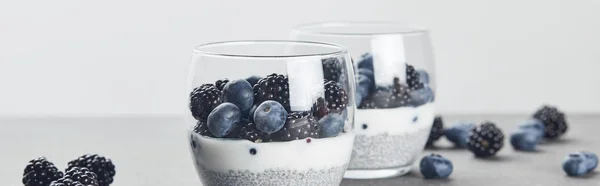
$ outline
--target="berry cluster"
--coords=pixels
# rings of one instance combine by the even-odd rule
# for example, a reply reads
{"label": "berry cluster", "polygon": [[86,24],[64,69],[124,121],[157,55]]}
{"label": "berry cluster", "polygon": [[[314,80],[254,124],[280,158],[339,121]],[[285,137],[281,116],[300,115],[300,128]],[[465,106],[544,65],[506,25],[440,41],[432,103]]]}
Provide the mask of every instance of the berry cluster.
{"label": "berry cluster", "polygon": [[520,125],[518,130],[511,134],[510,142],[514,149],[524,151],[535,151],[538,143],[544,138],[550,140],[556,140],[566,133],[568,127],[565,115],[555,107],[546,105],[544,105],[533,114],[532,118]]}
{"label": "berry cluster", "polygon": [[234,80],[219,80],[212,84],[204,84],[196,88],[191,92],[189,105],[192,115],[198,120],[193,131],[204,136],[220,138],[231,138],[244,139],[254,142],[269,142],[288,141],[309,138],[315,138],[334,137],[340,134],[343,130],[345,119],[342,115],[346,109],[348,102],[348,96],[346,90],[339,86],[337,82],[342,81],[345,76],[343,62],[336,58],[322,59],[324,74],[323,90],[324,96],[317,99],[310,110],[302,111],[292,111],[290,107],[290,97],[288,77],[280,74],[271,74],[263,78],[253,76],[246,79]]}
{"label": "berry cluster", "polygon": [[425,70],[416,70],[413,66],[406,64],[406,85],[401,83],[400,78],[396,77],[393,80],[393,84],[386,86],[376,85],[375,80],[375,75],[373,64],[373,56],[369,53],[362,55],[357,65],[358,67],[356,78],[357,82],[356,101],[359,109],[369,109],[392,108],[408,106],[419,106],[434,100],[434,95],[433,91],[429,86],[429,76]]}
{"label": "berry cluster", "polygon": [[84,155],[68,163],[68,167],[64,174],[52,163],[47,160],[46,158],[42,157],[31,160],[25,168],[22,181],[25,186],[108,186],[113,182],[113,178],[115,175],[115,167],[110,159],[97,155],[89,155]]}

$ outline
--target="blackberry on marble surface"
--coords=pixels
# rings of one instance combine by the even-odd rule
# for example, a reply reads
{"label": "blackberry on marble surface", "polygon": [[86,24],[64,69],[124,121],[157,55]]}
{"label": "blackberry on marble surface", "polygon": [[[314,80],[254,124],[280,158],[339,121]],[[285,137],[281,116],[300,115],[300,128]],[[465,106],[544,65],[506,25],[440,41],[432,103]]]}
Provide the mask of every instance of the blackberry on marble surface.
{"label": "blackberry on marble surface", "polygon": [[565,114],[560,111],[555,107],[547,105],[545,105],[534,113],[533,118],[540,120],[545,125],[545,130],[544,137],[548,139],[556,139],[560,137],[565,134],[568,129],[568,125],[565,116]]}
{"label": "blackberry on marble surface", "polygon": [[96,174],[99,186],[107,186],[113,183],[114,177],[116,173],[115,166],[112,162],[112,160],[100,155],[96,154],[87,154],[69,162],[68,165],[67,171],[76,167],[85,168],[89,169],[92,172]]}
{"label": "blackberry on marble surface", "polygon": [[285,124],[283,128],[276,132],[270,135],[270,137],[263,140],[268,141],[290,141],[300,139],[304,139],[309,137],[314,138],[319,138],[319,129],[317,120],[312,116],[311,112],[292,112],[289,113]]}
{"label": "blackberry on marble surface", "polygon": [[289,88],[288,79],[286,76],[273,73],[264,78],[260,79],[254,87],[253,86],[254,92],[254,98],[255,104],[259,105],[261,103],[267,100],[273,100],[279,102],[288,112],[290,111],[289,94]]}
{"label": "blackberry on marble surface", "polygon": [[[89,169],[84,167],[73,167],[66,171],[64,178],[67,178],[73,181],[79,182],[84,185],[87,186],[97,186],[101,185],[99,183],[97,174],[93,172]],[[104,184],[107,185],[109,184]]]}
{"label": "blackberry on marble surface", "polygon": [[221,103],[221,91],[216,88],[213,84],[204,84],[195,88],[190,94],[190,98],[189,107],[192,114],[195,119],[199,120],[206,120],[210,112],[217,106]]}
{"label": "blackberry on marble surface", "polygon": [[444,134],[444,127],[443,120],[441,116],[436,116],[434,119],[430,133],[426,144],[428,145],[426,146],[432,146],[434,142],[440,139]]}
{"label": "blackberry on marble surface", "polygon": [[25,167],[23,175],[22,183],[26,186],[47,186],[53,181],[63,177],[63,173],[60,171],[58,169],[53,163],[48,161],[45,157],[40,157],[29,161],[28,165]]}
{"label": "blackberry on marble surface", "polygon": [[338,86],[334,81],[327,81],[324,86],[325,100],[329,109],[340,112],[346,108],[346,104],[348,103],[348,97],[346,91]]}
{"label": "blackberry on marble surface", "polygon": [[499,151],[500,151],[504,144],[504,135],[501,129],[497,127],[494,123],[488,121],[482,124],[471,130],[469,136],[467,145],[469,150],[473,153],[478,157],[487,157],[495,155]]}

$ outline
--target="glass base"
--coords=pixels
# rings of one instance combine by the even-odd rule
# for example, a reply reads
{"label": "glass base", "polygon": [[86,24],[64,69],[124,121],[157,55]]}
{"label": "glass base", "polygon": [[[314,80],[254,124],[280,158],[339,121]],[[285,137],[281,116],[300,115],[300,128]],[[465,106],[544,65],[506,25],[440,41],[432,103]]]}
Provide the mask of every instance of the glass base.
{"label": "glass base", "polygon": [[411,170],[411,166],[406,166],[404,167],[393,168],[387,169],[381,169],[359,170],[361,169],[346,170],[344,177],[346,179],[372,179],[387,178],[399,176],[407,174]]}

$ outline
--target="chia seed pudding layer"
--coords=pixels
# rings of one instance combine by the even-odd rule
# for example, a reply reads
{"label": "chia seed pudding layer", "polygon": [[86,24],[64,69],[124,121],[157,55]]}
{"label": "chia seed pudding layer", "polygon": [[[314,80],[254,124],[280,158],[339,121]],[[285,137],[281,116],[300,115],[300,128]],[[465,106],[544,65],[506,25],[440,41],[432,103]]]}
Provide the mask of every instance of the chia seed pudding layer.
{"label": "chia seed pudding layer", "polygon": [[219,172],[210,170],[201,165],[197,165],[197,170],[203,184],[213,186],[281,186],[285,185],[290,186],[304,186],[308,185],[315,186],[331,186],[340,184],[347,165],[316,170],[315,169],[311,169],[304,171],[289,169],[268,169],[262,172],[252,172],[248,170],[230,170],[226,172]]}
{"label": "chia seed pudding layer", "polygon": [[356,135],[351,159],[349,164],[348,169],[379,169],[403,167],[411,165],[422,151],[424,147],[431,129],[427,127],[420,128],[420,130],[403,134],[398,134],[392,135],[385,133],[371,136],[363,135]]}

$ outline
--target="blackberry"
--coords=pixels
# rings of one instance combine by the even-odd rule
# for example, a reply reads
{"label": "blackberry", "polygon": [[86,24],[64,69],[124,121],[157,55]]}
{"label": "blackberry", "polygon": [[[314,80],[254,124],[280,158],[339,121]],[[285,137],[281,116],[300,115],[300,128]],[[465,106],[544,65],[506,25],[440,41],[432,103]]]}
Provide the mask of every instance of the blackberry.
{"label": "blackberry", "polygon": [[195,88],[190,94],[190,100],[189,107],[192,114],[195,119],[199,120],[206,120],[210,112],[217,106],[221,103],[221,91],[217,89],[214,85],[210,84],[205,84]]}
{"label": "blackberry", "polygon": [[444,134],[444,126],[443,121],[441,116],[436,116],[433,123],[427,142],[427,146],[429,146],[433,145],[433,143],[441,138]]}
{"label": "blackberry", "polygon": [[87,186],[78,181],[75,181],[69,178],[61,178],[57,180],[52,182],[50,185],[51,186]]}
{"label": "blackberry", "polygon": [[45,157],[40,157],[29,161],[28,165],[25,167],[23,175],[22,183],[26,186],[47,186],[53,181],[63,177],[63,172],[59,171],[55,165],[47,160]]}
{"label": "blackberry", "polygon": [[227,79],[223,79],[221,80],[217,80],[215,83],[215,87],[219,90],[223,90],[225,85],[230,81]]}
{"label": "blackberry", "polygon": [[469,150],[473,153],[478,157],[487,157],[492,156],[498,152],[503,147],[504,141],[504,137],[503,133],[500,128],[497,127],[494,123],[490,122],[485,122],[477,127],[471,130],[469,136],[467,145]]}
{"label": "blackberry", "polygon": [[556,107],[545,105],[533,114],[533,118],[540,120],[544,124],[545,128],[544,137],[548,139],[556,139],[563,135],[568,129],[568,125],[565,116],[565,114],[559,111]]}
{"label": "blackberry", "polygon": [[204,120],[198,120],[193,130],[193,132],[197,133],[204,136],[214,137],[210,132],[208,129],[208,126],[206,121]]}
{"label": "blackberry", "polygon": [[317,120],[312,116],[310,112],[292,112],[289,113],[285,124],[283,128],[262,140],[269,141],[290,141],[299,139],[303,139],[311,137],[312,138],[319,138],[319,132]]}
{"label": "blackberry", "polygon": [[412,101],[410,93],[410,88],[400,83],[400,79],[396,77],[393,81],[394,83],[392,89],[392,96],[390,100],[391,101],[393,106],[396,107],[406,106],[413,102]]}
{"label": "blackberry", "polygon": [[324,98],[320,97],[319,97],[312,107],[311,110],[313,113],[313,114],[317,119],[317,120],[321,118],[330,113],[330,109],[328,108]]}
{"label": "blackberry", "polygon": [[253,86],[254,92],[254,97],[255,105],[259,105],[263,102],[267,100],[273,100],[279,102],[288,112],[290,111],[289,94],[289,89],[288,78],[283,75],[279,75],[274,73],[264,78],[260,79],[254,87]]}
{"label": "blackberry", "polygon": [[371,109],[388,108],[392,108],[391,101],[391,97],[392,99],[393,91],[389,88],[391,87],[378,86],[375,91],[365,98],[362,101],[358,108],[363,109]]}
{"label": "blackberry", "polygon": [[413,91],[414,90],[420,89],[424,87],[423,83],[420,82],[420,76],[418,72],[416,71],[412,65],[406,64],[406,78],[409,89],[410,87]]}
{"label": "blackberry", "polygon": [[113,181],[115,174],[116,174],[115,167],[111,160],[102,156],[95,154],[87,154],[82,156],[75,160],[70,161],[68,164],[68,170],[76,167],[87,168],[91,171],[97,175],[97,179],[100,186],[106,186],[110,185]]}
{"label": "blackberry", "polygon": [[344,60],[343,58],[330,57],[332,58],[328,58],[322,59],[322,64],[324,76],[325,80],[338,82],[343,74],[343,70]]}
{"label": "blackberry", "polygon": [[256,141],[262,138],[261,137],[269,135],[257,129],[255,124],[252,122],[248,120],[243,120],[237,125],[239,126],[227,136],[225,137],[229,138],[233,138],[244,139],[254,142],[258,142]]}
{"label": "blackberry", "polygon": [[83,185],[88,186],[99,186],[98,178],[97,174],[96,174],[89,169],[84,167],[72,167],[65,173],[65,177],[64,178],[72,180],[74,182],[79,182]]}
{"label": "blackberry", "polygon": [[325,100],[329,109],[340,112],[345,109],[346,105],[348,102],[348,97],[346,91],[338,86],[334,81],[329,81],[324,84],[325,93]]}

